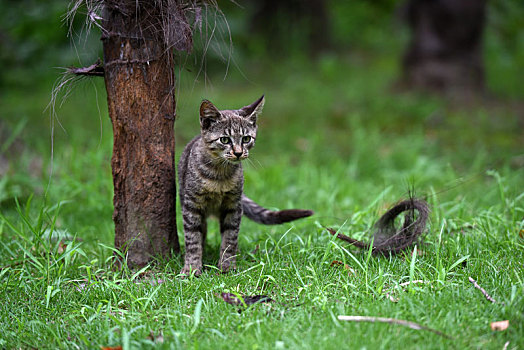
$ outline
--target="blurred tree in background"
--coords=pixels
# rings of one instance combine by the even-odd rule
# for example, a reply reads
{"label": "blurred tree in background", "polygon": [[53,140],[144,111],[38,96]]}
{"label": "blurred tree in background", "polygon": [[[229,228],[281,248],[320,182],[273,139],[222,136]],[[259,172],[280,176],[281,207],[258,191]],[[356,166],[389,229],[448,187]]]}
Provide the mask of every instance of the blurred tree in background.
{"label": "blurred tree in background", "polygon": [[[200,33],[194,35],[194,54],[190,57],[176,56],[178,82],[182,73],[189,71],[190,79],[198,79],[200,73],[204,73],[205,79],[228,71],[228,80],[245,84],[249,79],[242,74],[249,72],[251,76],[264,72],[263,77],[281,74],[279,67],[296,67],[297,74],[305,70],[321,72],[323,76],[338,76],[344,67],[364,65],[371,60],[380,61],[390,66],[387,71],[397,75],[383,78],[390,82],[402,76],[403,53],[411,48],[409,28],[402,15],[412,2],[389,0],[367,1],[345,1],[325,0],[300,2],[296,1],[284,2],[245,0],[236,2],[229,1],[221,2],[220,6],[226,19],[214,17],[212,13],[202,12],[203,26]],[[20,119],[31,114],[31,127],[24,128],[24,144],[49,152],[49,135],[41,138],[41,129],[48,126],[48,120],[40,115],[48,101],[53,83],[62,71],[61,67],[89,65],[103,55],[99,34],[95,29],[89,33],[84,26],[84,17],[76,16],[71,25],[72,33],[64,20],[70,0],[2,0],[0,5],[0,106],[3,135],[10,135],[9,130],[15,130]],[[520,0],[488,1],[485,10],[485,28],[476,60],[484,62],[484,82],[487,92],[511,98],[524,98],[521,80],[524,71],[524,2]],[[82,137],[82,127],[90,127],[95,120],[75,120],[77,127],[67,133]],[[31,96],[32,103],[23,100],[24,96]],[[220,40],[208,40],[210,33]],[[420,3],[437,3],[440,1],[420,1]]]}
{"label": "blurred tree in background", "polygon": [[[439,12],[442,17],[443,10],[431,10],[432,5],[415,5],[425,3],[446,4],[446,1],[409,1],[403,2],[391,0],[370,1],[337,1],[333,0],[281,1],[266,0],[262,1],[247,0],[236,2],[224,2],[219,4],[227,19],[227,28],[217,28],[223,32],[230,32],[236,60],[272,57],[285,58],[291,55],[307,59],[322,52],[344,53],[350,50],[372,50],[376,52],[390,53],[407,44],[409,36],[406,25],[398,22],[398,14],[407,3],[412,25],[420,11]],[[17,73],[30,71],[34,74],[53,74],[53,67],[90,63],[102,54],[95,34],[85,37],[80,17],[74,20],[72,38],[68,38],[68,27],[62,22],[68,5],[68,0],[5,0],[0,3],[0,63],[10,71],[3,71],[0,82],[3,86],[32,81],[35,76]],[[497,61],[502,65],[524,61],[524,3],[519,0],[488,1],[486,11],[486,43],[483,49],[476,49],[485,59]],[[436,22],[443,23],[448,33],[462,26],[453,24],[451,16],[445,15]],[[224,61],[224,55],[209,52],[206,59],[212,74],[215,61]],[[418,51],[413,43],[409,49],[405,62],[411,62]],[[203,42],[195,47],[197,55],[207,44]],[[230,45],[227,33],[222,45]],[[515,80],[510,73],[508,80]],[[479,18],[483,16],[483,11],[479,11]],[[399,67],[403,64],[399,56]],[[485,3],[480,0],[471,3]],[[425,6],[426,10],[418,10]]]}
{"label": "blurred tree in background", "polygon": [[410,0],[406,7],[406,18],[411,30],[411,40],[404,56],[403,65],[405,83],[410,87],[426,89],[443,92],[448,91],[465,93],[484,90],[484,62],[482,53],[486,6],[485,0],[470,0],[466,1],[444,0],[429,1],[425,0]]}
{"label": "blurred tree in background", "polygon": [[267,50],[273,54],[284,51],[288,48],[296,47],[311,55],[316,55],[329,48],[331,44],[330,21],[328,17],[327,3],[326,0],[307,0],[303,1],[299,0],[284,1],[274,0],[265,0],[261,1],[250,1],[249,31],[256,40],[260,40],[264,43]]}

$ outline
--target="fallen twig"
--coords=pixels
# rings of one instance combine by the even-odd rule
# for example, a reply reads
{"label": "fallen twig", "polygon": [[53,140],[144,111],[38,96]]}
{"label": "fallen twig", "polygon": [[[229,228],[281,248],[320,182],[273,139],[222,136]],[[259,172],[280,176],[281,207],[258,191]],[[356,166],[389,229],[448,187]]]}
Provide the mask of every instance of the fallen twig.
{"label": "fallen twig", "polygon": [[493,303],[500,304],[504,305],[504,303],[500,303],[498,302],[493,298],[478,284],[476,280],[471,277],[468,277],[469,281],[473,284],[476,289],[480,290],[480,291],[484,296],[487,300]]}
{"label": "fallen twig", "polygon": [[[405,282],[398,284],[398,287],[403,287],[407,286],[411,284],[428,284],[432,283],[430,281],[418,280],[415,280],[411,281]],[[394,290],[395,288],[396,287],[392,287],[384,290],[384,292],[389,292]]]}
{"label": "fallen twig", "polygon": [[366,316],[347,316],[339,315],[337,319],[341,321],[364,322],[370,322],[374,323],[375,322],[393,324],[401,325],[407,327],[417,330],[425,330],[429,331],[446,338],[451,339],[453,338],[442,332],[410,321],[402,320],[391,318],[378,317]]}
{"label": "fallen twig", "polygon": [[411,281],[400,283],[399,286],[402,287],[412,284],[427,284],[431,283],[429,281],[419,280],[413,280],[415,281]]}

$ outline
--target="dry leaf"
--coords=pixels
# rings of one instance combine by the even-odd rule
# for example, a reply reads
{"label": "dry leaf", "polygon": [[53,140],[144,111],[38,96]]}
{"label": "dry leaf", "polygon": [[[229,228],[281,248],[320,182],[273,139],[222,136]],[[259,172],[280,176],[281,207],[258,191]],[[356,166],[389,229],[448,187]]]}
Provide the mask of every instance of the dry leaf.
{"label": "dry leaf", "polygon": [[395,297],[394,298],[391,294],[387,293],[386,292],[386,297],[392,302],[397,303],[399,300],[399,298]]}
{"label": "dry leaf", "polygon": [[122,346],[108,347],[100,346],[100,349],[103,350],[122,350]]}
{"label": "dry leaf", "polygon": [[86,289],[87,286],[86,283],[80,283],[76,288],[77,291],[80,292],[81,292]]}
{"label": "dry leaf", "polygon": [[264,303],[273,302],[274,300],[269,297],[265,295],[246,296],[238,295],[231,293],[221,293],[220,296],[224,301],[232,305],[240,306],[244,305],[251,305],[257,303]]}
{"label": "dry leaf", "polygon": [[355,274],[355,270],[348,265],[343,263],[343,262],[336,260],[335,260],[331,262],[330,266],[332,267],[336,267],[343,266],[345,270],[346,270],[351,274]]}
{"label": "dry leaf", "polygon": [[151,329],[149,336],[147,338],[156,343],[163,343],[164,341],[163,335],[161,331],[157,336]]}
{"label": "dry leaf", "polygon": [[502,321],[492,322],[490,325],[491,329],[494,331],[502,331],[506,330],[509,326],[509,320],[504,320]]}
{"label": "dry leaf", "polygon": [[520,238],[524,239],[524,229],[521,229],[519,233]]}
{"label": "dry leaf", "polygon": [[344,265],[343,262],[337,260],[333,260],[335,261],[332,261],[330,265],[331,267]]}
{"label": "dry leaf", "polygon": [[59,243],[57,250],[57,254],[62,254],[65,250],[66,246],[63,242],[62,239]]}

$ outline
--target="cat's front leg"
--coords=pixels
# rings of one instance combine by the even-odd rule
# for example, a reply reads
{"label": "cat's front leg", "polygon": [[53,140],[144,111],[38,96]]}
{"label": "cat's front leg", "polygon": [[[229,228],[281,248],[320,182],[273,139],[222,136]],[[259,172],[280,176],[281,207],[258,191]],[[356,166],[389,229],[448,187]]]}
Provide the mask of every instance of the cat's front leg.
{"label": "cat's front leg", "polygon": [[235,208],[223,210],[220,216],[220,228],[222,241],[218,268],[223,272],[227,272],[236,268],[236,256],[238,248],[238,236],[242,214],[242,209],[239,202]]}
{"label": "cat's front leg", "polygon": [[199,211],[190,209],[193,209],[187,206],[183,208],[183,219],[185,243],[185,263],[183,269],[181,270],[181,274],[189,275],[193,272],[196,276],[200,276],[202,272],[202,264],[203,246],[207,228],[205,215]]}

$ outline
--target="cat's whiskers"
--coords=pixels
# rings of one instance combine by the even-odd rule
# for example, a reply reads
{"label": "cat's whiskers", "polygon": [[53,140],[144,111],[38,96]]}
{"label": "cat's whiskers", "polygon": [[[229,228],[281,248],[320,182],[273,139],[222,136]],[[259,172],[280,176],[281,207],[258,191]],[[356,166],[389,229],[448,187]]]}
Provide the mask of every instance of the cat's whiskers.
{"label": "cat's whiskers", "polygon": [[257,165],[256,167],[255,163],[249,158],[244,159],[246,160],[248,165],[249,165],[255,170],[257,170]]}
{"label": "cat's whiskers", "polygon": [[264,167],[262,163],[257,159],[255,159],[258,164],[259,164],[260,168],[262,168],[263,170]]}

